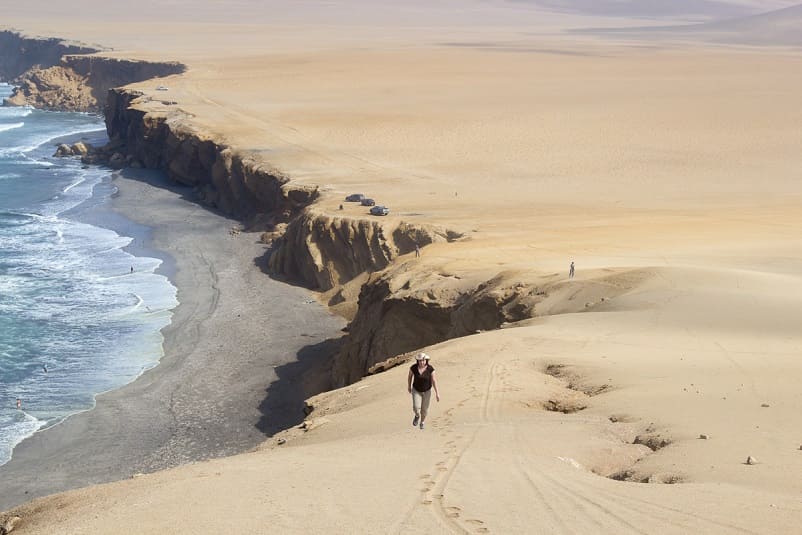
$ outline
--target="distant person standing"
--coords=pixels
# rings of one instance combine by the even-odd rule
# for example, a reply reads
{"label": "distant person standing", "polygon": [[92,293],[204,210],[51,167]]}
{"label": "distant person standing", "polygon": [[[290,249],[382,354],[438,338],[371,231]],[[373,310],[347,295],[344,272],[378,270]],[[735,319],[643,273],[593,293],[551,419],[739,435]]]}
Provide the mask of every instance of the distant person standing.
{"label": "distant person standing", "polygon": [[421,352],[416,355],[416,363],[411,366],[408,376],[408,391],[412,396],[414,417],[412,425],[419,426],[423,430],[425,421],[430,403],[432,389],[434,390],[437,402],[440,401],[438,389],[436,382],[435,370],[429,363],[430,358],[428,354]]}
{"label": "distant person standing", "polygon": [[22,402],[20,398],[17,398],[16,401],[16,408],[20,410],[22,409]]}
{"label": "distant person standing", "polygon": [[131,273],[135,272],[134,271],[133,265],[132,267],[131,265],[130,272]]}
{"label": "distant person standing", "polygon": [[575,268],[574,261],[571,261],[569,268],[569,278],[574,278],[575,272]]}
{"label": "distant person standing", "polygon": [[420,248],[418,244],[416,242],[415,247],[415,257],[418,258],[420,257]]}

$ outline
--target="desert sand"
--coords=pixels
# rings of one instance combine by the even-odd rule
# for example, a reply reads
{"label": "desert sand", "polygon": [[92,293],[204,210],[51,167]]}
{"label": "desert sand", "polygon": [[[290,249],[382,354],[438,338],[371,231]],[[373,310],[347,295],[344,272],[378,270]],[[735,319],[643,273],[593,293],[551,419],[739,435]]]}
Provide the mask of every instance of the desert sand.
{"label": "desert sand", "polygon": [[[802,272],[802,129],[802,56],[782,38],[759,47],[683,33],[657,41],[564,29],[705,23],[732,14],[681,12],[647,18],[626,12],[607,18],[581,8],[545,10],[534,3],[421,3],[297,2],[233,3],[224,10],[212,2],[144,3],[121,24],[119,14],[98,2],[81,0],[87,11],[35,10],[43,1],[10,7],[8,24],[39,35],[54,35],[113,47],[112,56],[184,61],[187,74],[135,86],[150,95],[160,83],[197,126],[262,159],[300,183],[319,184],[325,193],[312,210],[336,215],[345,194],[361,191],[390,206],[388,220],[432,223],[459,231],[468,239],[426,246],[420,259],[402,255],[387,269],[459,279],[466,286],[496,277],[546,288],[548,295],[532,319],[425,348],[433,357],[443,394],[424,432],[412,426],[404,365],[309,400],[315,409],[304,425],[275,435],[256,451],[39,499],[20,508],[20,533],[198,533],[794,533],[802,516],[802,418],[800,411]],[[757,28],[760,9],[791,7],[794,2],[726,2]],[[346,205],[345,217],[367,217],[364,208]],[[571,260],[577,262],[576,278],[566,276]]]}

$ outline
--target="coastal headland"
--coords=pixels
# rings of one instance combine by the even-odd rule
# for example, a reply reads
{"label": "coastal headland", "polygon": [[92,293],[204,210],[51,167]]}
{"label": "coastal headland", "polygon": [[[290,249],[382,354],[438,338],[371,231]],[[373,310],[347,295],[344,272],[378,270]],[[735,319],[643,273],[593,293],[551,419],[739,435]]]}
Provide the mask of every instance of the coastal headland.
{"label": "coastal headland", "polygon": [[[112,14],[87,0],[97,11],[80,21],[65,13],[38,20],[19,6],[11,15],[33,33],[54,35],[54,21],[74,21],[60,37],[103,43],[92,64],[137,60],[181,67],[182,72],[109,90],[104,107],[112,157],[123,164],[115,210],[154,226],[153,246],[175,257],[180,306],[167,333],[164,362],[127,388],[100,398],[97,409],[56,426],[68,430],[93,421],[82,433],[104,445],[120,438],[120,450],[52,452],[53,463],[100,466],[95,481],[48,481],[47,474],[10,472],[16,462],[30,470],[42,457],[25,444],[0,476],[21,490],[41,479],[35,494],[101,481],[124,480],[34,500],[6,513],[20,533],[215,532],[570,533],[780,533],[798,528],[801,461],[798,316],[802,309],[802,194],[798,96],[802,87],[802,57],[782,41],[751,47],[709,34],[650,41],[640,33],[631,39],[562,32],[566,27],[637,26],[638,20],[488,3],[457,12],[413,2],[402,9],[379,1],[350,19],[357,1],[286,9],[272,17],[259,10],[244,20],[241,5],[224,13],[205,1],[183,26],[167,25],[143,10],[113,32],[105,25]],[[306,420],[277,422],[257,451],[141,474],[256,446],[259,401],[272,378],[266,368],[306,351],[296,340],[315,325],[310,351],[332,358],[298,371],[295,381],[311,381]],[[443,392],[425,431],[411,427],[405,363],[420,348],[432,354]],[[100,415],[114,413],[116,395],[158,411],[179,406],[177,423],[152,425],[153,442],[126,436],[126,420],[110,426]],[[208,442],[203,427],[233,390],[238,409],[251,411],[232,427],[225,408]],[[305,291],[273,279],[302,285],[349,324],[341,341],[338,321],[304,300]],[[343,201],[360,192],[391,208],[388,216],[370,216],[367,208]],[[763,20],[750,2],[730,2],[743,23],[760,29]],[[292,381],[272,399],[302,403]],[[220,386],[230,356],[240,367]],[[142,456],[126,456],[136,442],[146,447]],[[58,428],[40,434],[57,442]]]}

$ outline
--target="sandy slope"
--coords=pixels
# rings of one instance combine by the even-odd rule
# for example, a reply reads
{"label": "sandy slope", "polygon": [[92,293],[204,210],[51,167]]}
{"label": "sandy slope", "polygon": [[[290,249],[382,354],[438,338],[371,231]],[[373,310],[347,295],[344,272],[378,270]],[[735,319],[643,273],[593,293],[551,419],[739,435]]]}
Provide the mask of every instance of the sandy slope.
{"label": "sandy slope", "polygon": [[[448,2],[426,9],[418,2],[400,12],[380,3],[356,16],[345,4],[298,3],[283,11],[254,10],[246,24],[235,24],[248,3],[237,3],[224,12],[203,1],[184,23],[168,25],[153,20],[183,7],[175,1],[151,12],[147,4],[122,27],[102,26],[114,14],[99,7],[83,20],[66,14],[36,21],[18,5],[12,15],[33,30],[123,47],[117,54],[187,61],[190,73],[167,81],[170,97],[198,123],[241,149],[253,151],[297,179],[326,186],[320,209],[335,211],[345,193],[363,191],[389,205],[397,219],[440,223],[466,232],[471,240],[427,247],[412,268],[452,273],[471,281],[501,273],[512,281],[551,281],[553,290],[538,312],[554,314],[517,327],[451,341],[432,348],[445,395],[426,432],[411,428],[402,367],[318,398],[311,431],[290,430],[282,447],[270,442],[262,451],[54,497],[32,504],[23,533],[208,532],[300,532],[785,533],[798,529],[802,466],[799,377],[802,240],[801,123],[802,57],[786,51],[697,48],[655,49],[651,44],[584,43],[555,33],[556,28],[598,26],[598,17],[539,11],[524,3],[482,3],[451,18]],[[543,406],[588,406],[572,415],[545,411]],[[655,434],[672,442],[655,453],[634,441],[656,443]],[[578,279],[560,281],[571,258],[578,264]],[[640,484],[610,480],[611,476],[681,485]],[[550,365],[564,365],[561,380],[542,373]],[[749,454],[761,461],[752,467],[743,463]]]}
{"label": "sandy slope", "polygon": [[[404,388],[405,366],[312,400],[317,408],[308,431],[292,430],[285,434],[286,444],[269,443],[262,451],[64,495],[40,502],[45,511],[23,533],[113,533],[123,531],[190,533],[205,530],[245,533],[281,532],[492,533],[772,533],[791,532],[802,510],[799,498],[798,406],[800,398],[793,379],[799,336],[789,321],[775,325],[787,342],[770,341],[754,319],[775,307],[800,309],[799,297],[739,293],[736,287],[765,291],[769,277],[742,272],[720,273],[683,269],[622,273],[615,278],[634,289],[605,303],[603,311],[557,316],[522,326],[456,340],[429,348],[441,378],[443,401],[435,407],[427,431],[410,427],[408,401]],[[729,294],[725,311],[707,324],[687,315],[688,306],[709,306],[711,294]],[[683,481],[676,485],[626,483],[599,476],[630,470],[654,481]],[[674,442],[656,453],[632,442],[636,436],[656,433]],[[570,415],[542,410],[549,400],[588,408]],[[567,362],[569,378],[558,379],[543,373],[547,365]],[[667,300],[672,304],[646,312],[627,310],[643,301],[655,303]],[[755,455],[761,464],[745,466],[746,455]],[[745,299],[753,313],[739,313]],[[575,291],[587,283],[579,280],[569,286]],[[683,295],[677,299],[676,285],[682,285]],[[602,393],[588,398],[581,390]]]}

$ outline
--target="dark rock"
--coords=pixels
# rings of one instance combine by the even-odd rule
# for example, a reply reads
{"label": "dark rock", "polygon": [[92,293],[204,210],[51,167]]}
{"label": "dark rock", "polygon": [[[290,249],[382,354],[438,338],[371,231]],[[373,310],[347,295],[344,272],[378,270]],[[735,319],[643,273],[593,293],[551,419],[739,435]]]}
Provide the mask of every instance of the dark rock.
{"label": "dark rock", "polygon": [[108,165],[114,169],[121,169],[125,167],[126,161],[124,156],[120,152],[115,152],[108,161]]}
{"label": "dark rock", "polygon": [[65,144],[58,144],[56,152],[52,155],[55,157],[64,157],[73,155],[72,149],[69,145]]}

